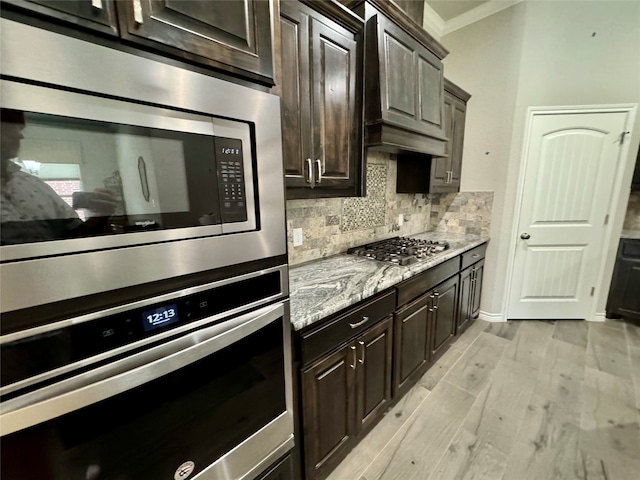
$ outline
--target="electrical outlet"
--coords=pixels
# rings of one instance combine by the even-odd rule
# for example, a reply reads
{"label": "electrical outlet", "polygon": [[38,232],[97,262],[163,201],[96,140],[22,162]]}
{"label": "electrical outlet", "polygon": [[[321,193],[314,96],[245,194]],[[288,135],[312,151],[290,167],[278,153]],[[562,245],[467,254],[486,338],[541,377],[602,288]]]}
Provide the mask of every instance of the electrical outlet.
{"label": "electrical outlet", "polygon": [[293,231],[293,245],[294,247],[303,245],[303,235],[302,228],[294,228]]}
{"label": "electrical outlet", "polygon": [[403,225],[404,220],[404,216],[401,212],[398,216],[397,220],[397,224],[399,227]]}

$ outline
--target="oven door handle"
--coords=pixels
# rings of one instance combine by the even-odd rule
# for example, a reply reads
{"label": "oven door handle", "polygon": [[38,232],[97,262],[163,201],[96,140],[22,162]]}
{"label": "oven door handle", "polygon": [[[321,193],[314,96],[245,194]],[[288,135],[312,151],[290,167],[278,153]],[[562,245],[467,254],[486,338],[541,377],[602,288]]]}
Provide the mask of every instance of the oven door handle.
{"label": "oven door handle", "polygon": [[[6,401],[0,405],[0,431],[2,436],[27,428],[88,406],[144,384],[191,364],[224,348],[280,318],[288,319],[288,301],[266,307],[187,334],[176,339],[60,382]],[[285,324],[285,349],[289,348],[287,326]]]}

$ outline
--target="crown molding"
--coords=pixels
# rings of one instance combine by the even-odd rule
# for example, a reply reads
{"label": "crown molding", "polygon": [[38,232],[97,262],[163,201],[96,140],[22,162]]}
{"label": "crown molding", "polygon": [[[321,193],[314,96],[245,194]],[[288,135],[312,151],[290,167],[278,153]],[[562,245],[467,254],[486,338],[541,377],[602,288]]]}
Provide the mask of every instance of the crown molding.
{"label": "crown molding", "polygon": [[[492,0],[447,21],[448,22],[444,22],[443,36],[453,32],[501,11],[523,1],[524,0]],[[425,3],[425,10],[427,6]]]}
{"label": "crown molding", "polygon": [[435,10],[425,1],[424,5],[423,18],[423,28],[429,30],[438,37],[440,37],[444,34],[445,26],[445,22]]}

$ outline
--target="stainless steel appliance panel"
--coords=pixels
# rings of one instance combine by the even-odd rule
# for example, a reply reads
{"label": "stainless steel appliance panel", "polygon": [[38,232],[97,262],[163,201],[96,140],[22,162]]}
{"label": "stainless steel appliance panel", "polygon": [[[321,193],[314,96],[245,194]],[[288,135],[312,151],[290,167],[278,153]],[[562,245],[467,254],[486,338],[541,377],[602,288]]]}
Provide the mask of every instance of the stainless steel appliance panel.
{"label": "stainless steel appliance panel", "polygon": [[141,105],[179,111],[185,121],[192,121],[191,113],[223,117],[247,123],[254,129],[257,185],[250,189],[258,193],[259,216],[256,220],[256,231],[233,232],[238,229],[246,230],[246,226],[222,225],[222,235],[187,239],[177,229],[174,238],[171,231],[167,237],[151,235],[142,239],[148,245],[132,245],[127,242],[106,246],[95,239],[74,239],[62,248],[54,242],[0,248],[1,312],[7,312],[180,276],[286,254],[285,210],[279,104],[279,99],[275,96],[159,62],[7,20],[0,19],[1,34],[2,74],[11,78],[11,83],[38,84]]}

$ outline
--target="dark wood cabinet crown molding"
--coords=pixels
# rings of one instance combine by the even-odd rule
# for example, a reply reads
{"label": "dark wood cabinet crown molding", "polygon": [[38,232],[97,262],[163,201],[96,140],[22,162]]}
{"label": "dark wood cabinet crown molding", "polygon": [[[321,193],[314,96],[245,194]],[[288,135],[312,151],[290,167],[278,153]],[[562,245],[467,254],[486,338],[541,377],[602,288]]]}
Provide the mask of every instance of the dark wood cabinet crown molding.
{"label": "dark wood cabinet crown molding", "polygon": [[470,94],[454,83],[445,77],[444,82],[444,90],[459,98],[461,100],[466,103],[471,98],[471,94]]}
{"label": "dark wood cabinet crown molding", "polygon": [[319,13],[328,17],[335,22],[353,32],[358,32],[363,28],[364,20],[353,11],[340,3],[330,0],[281,0],[280,3],[289,2],[293,1],[302,3],[313,9]]}
{"label": "dark wood cabinet crown molding", "polygon": [[432,52],[441,60],[447,56],[449,51],[443,46],[419,24],[405,12],[402,8],[392,1],[386,0],[340,0],[341,3],[361,15],[367,19],[376,12],[367,12],[366,4],[369,4],[382,13]]}

